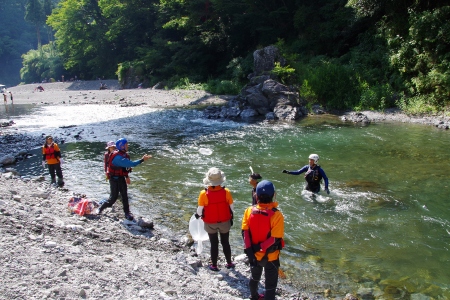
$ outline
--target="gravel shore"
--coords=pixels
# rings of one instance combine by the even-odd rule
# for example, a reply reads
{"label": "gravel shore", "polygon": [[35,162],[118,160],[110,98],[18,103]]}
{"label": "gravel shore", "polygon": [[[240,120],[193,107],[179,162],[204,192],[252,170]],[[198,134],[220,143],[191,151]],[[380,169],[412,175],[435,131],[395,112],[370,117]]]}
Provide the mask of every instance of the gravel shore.
{"label": "gravel shore", "polygon": [[[106,80],[102,81],[90,81],[60,82],[37,84],[27,84],[8,88],[13,94],[14,100],[14,104],[31,104],[46,105],[50,104],[54,105],[65,104],[97,104],[146,105],[152,107],[181,107],[191,105],[202,105],[221,104],[225,103],[228,97],[212,95],[204,91],[192,90],[182,90],[135,89],[121,90],[117,80]],[[108,90],[99,90],[100,82],[107,84]],[[45,91],[41,92],[35,90],[39,84],[43,87]],[[8,96],[8,104],[11,103]]]}
{"label": "gravel shore", "polygon": [[188,246],[191,242],[188,236],[176,237],[155,229],[143,228],[132,222],[124,221],[119,204],[113,212],[109,209],[101,216],[80,216],[69,212],[67,208],[68,201],[73,195],[65,189],[51,187],[42,178],[32,179],[19,177],[10,172],[0,173],[0,229],[1,235],[0,258],[3,262],[0,272],[0,299],[163,299],[243,299],[247,294],[247,280],[249,268],[244,262],[245,256],[235,257],[236,268],[229,270],[224,268],[225,262],[220,260],[221,272],[212,272],[207,268],[209,255],[203,253],[199,256]]}

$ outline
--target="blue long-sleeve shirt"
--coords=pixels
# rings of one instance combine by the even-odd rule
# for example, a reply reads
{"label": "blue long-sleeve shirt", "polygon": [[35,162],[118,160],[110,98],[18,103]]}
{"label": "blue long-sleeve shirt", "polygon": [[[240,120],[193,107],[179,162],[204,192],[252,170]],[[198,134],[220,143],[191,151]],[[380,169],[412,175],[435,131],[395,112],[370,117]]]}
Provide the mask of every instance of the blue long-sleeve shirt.
{"label": "blue long-sleeve shirt", "polygon": [[112,163],[114,166],[127,168],[134,167],[142,163],[143,161],[143,159],[132,161],[119,155],[116,155],[113,159]]}
{"label": "blue long-sleeve shirt", "polygon": [[[296,171],[289,171],[288,174],[295,175],[299,175],[307,171],[309,171],[308,170],[310,166],[308,165],[306,165],[300,169]],[[329,188],[328,187],[328,182],[329,184],[328,178],[322,168],[319,165],[319,172],[322,177],[323,177],[325,184],[325,189]]]}

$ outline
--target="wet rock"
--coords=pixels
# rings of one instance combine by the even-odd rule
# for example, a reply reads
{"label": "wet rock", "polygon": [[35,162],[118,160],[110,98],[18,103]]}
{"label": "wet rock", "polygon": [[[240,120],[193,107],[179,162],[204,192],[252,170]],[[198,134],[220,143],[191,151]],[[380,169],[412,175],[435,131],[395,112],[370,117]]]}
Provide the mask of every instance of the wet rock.
{"label": "wet rock", "polygon": [[350,122],[364,124],[370,124],[371,122],[368,117],[364,114],[359,112],[352,112],[351,114],[345,115],[341,117],[341,120],[345,122]]}
{"label": "wet rock", "polygon": [[6,155],[2,157],[0,157],[0,164],[3,165],[10,165],[15,163],[16,161],[15,157],[13,155],[9,154],[7,155]]}

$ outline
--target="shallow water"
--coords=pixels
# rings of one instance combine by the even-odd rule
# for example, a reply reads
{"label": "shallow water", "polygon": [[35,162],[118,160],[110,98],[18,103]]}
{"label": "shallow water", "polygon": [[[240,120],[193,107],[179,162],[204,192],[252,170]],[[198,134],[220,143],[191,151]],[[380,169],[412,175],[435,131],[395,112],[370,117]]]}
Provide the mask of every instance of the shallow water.
{"label": "shallow water", "polygon": [[[235,224],[232,230],[233,255],[242,254],[239,220],[244,210],[251,202],[248,178],[250,166],[264,178],[273,181],[277,190],[277,199],[285,216],[286,246],[282,255],[282,268],[295,285],[320,292],[329,287],[338,294],[363,288],[372,288],[375,296],[386,298],[408,298],[416,293],[439,299],[450,299],[450,220],[450,206],[448,199],[450,184],[450,140],[448,132],[427,126],[412,124],[374,124],[364,127],[343,123],[333,116],[310,117],[294,124],[241,123],[229,121],[202,120],[200,111],[183,109],[161,110],[143,107],[85,106],[69,106],[28,107],[6,117],[0,110],[0,119],[13,118],[19,127],[37,135],[48,134],[65,137],[66,143],[61,147],[66,164],[63,168],[67,187],[97,199],[107,198],[109,186],[104,179],[102,168],[103,147],[107,141],[125,137],[130,141],[130,156],[138,160],[145,152],[154,155],[152,159],[134,169],[130,189],[132,210],[154,219],[159,224],[181,234],[187,232],[189,218],[194,213],[204,174],[209,167],[217,166],[227,174],[226,186],[232,191],[235,202]],[[318,153],[321,158],[319,162],[329,177],[331,193],[313,196],[303,190],[304,180],[302,175],[294,176],[280,173],[282,169],[295,170],[307,164],[309,153]],[[38,148],[33,157],[17,166],[22,173],[37,175],[45,172],[39,164],[41,159]],[[73,137],[76,132],[82,136],[84,142],[76,142]],[[58,128],[76,124],[77,128]]]}

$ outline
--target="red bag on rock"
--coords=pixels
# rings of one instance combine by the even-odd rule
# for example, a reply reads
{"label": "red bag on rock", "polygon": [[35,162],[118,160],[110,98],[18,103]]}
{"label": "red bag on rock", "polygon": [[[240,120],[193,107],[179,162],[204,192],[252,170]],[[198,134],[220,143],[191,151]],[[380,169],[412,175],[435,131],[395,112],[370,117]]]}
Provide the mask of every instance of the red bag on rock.
{"label": "red bag on rock", "polygon": [[68,208],[71,213],[73,213],[77,214],[81,216],[89,214],[92,214],[98,205],[95,201],[91,200],[81,197],[71,197],[68,204]]}

